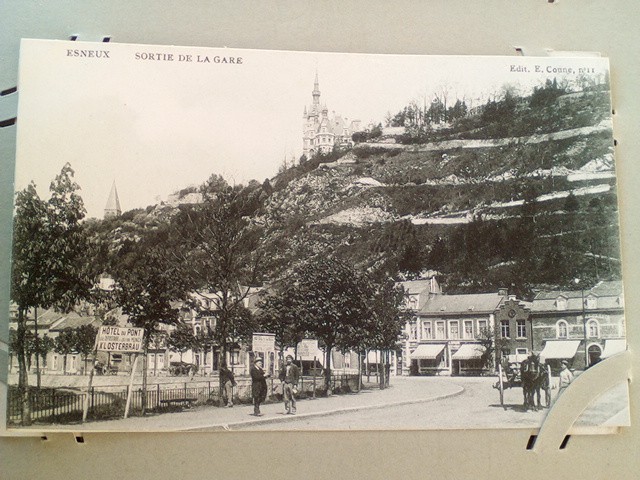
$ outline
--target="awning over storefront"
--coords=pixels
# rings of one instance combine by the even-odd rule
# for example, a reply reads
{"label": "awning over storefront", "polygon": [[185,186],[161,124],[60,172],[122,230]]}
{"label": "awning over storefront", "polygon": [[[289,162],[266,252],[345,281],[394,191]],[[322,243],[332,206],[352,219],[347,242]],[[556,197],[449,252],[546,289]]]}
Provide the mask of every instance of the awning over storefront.
{"label": "awning over storefront", "polygon": [[580,340],[560,340],[558,341],[547,341],[540,355],[544,360],[555,359],[569,359],[574,357],[580,344]]}
{"label": "awning over storefront", "polygon": [[419,360],[420,359],[436,359],[445,347],[445,344],[420,344],[410,355],[411,359]]}
{"label": "awning over storefront", "polygon": [[452,356],[452,360],[471,360],[476,359],[480,359],[485,350],[483,346],[476,344],[463,344]]}
{"label": "awning over storefront", "polygon": [[609,357],[626,350],[626,339],[605,339],[605,345],[603,353],[602,352],[601,358]]}

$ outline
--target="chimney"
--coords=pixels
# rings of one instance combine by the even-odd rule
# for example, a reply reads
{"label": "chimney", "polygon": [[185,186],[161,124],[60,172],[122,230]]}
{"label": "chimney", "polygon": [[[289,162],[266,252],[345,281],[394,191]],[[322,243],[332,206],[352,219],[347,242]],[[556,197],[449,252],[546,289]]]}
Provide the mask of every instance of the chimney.
{"label": "chimney", "polygon": [[498,291],[498,295],[503,297],[507,297],[508,295],[508,289],[506,288],[499,288]]}

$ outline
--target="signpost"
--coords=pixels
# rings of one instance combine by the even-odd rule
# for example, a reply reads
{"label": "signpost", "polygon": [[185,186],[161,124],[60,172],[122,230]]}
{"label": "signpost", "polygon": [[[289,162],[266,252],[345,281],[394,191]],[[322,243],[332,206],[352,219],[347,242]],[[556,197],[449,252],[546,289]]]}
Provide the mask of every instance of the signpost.
{"label": "signpost", "polygon": [[275,334],[267,333],[254,333],[252,339],[252,350],[261,354],[259,356],[263,358],[264,362],[264,369],[272,375],[274,374],[275,368]]}
{"label": "signpost", "polygon": [[[131,327],[101,326],[98,332],[94,349],[94,358],[97,351],[104,351],[112,353],[135,353],[135,358],[132,367],[125,409],[124,418],[128,417],[133,387],[133,381],[138,359],[138,353],[143,352],[143,345],[144,329]],[[87,392],[84,403],[83,414],[83,422],[86,421],[89,403],[89,396],[91,391],[95,365],[91,370]]]}

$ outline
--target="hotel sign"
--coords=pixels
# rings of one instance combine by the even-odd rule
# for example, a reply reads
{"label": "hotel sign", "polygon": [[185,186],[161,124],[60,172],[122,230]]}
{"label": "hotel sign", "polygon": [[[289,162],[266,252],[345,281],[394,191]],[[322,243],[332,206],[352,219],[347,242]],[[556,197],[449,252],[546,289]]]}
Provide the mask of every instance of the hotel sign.
{"label": "hotel sign", "polygon": [[126,328],[111,326],[101,326],[98,332],[97,339],[97,350],[102,351],[122,353],[143,352],[143,342],[144,328]]}

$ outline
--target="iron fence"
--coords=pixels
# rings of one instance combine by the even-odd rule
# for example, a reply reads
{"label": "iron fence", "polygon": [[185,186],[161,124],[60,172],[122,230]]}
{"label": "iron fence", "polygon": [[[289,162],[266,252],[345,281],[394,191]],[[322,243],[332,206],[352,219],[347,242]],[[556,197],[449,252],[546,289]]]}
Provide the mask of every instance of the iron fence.
{"label": "iron fence", "polygon": [[[73,423],[81,421],[86,397],[88,403],[88,420],[104,420],[123,417],[128,393],[128,387],[119,389],[115,386],[103,386],[101,391],[93,387],[88,393],[66,389],[38,389],[33,388],[29,391],[32,420],[41,423]],[[190,405],[217,404],[220,397],[220,390],[217,379],[212,381],[184,383],[180,385],[174,384],[148,384],[145,396],[140,386],[136,385],[131,393],[129,414],[133,416],[141,415],[143,410],[160,413],[168,409]],[[9,390],[7,406],[7,414],[8,424],[16,425],[21,423],[22,415],[22,401],[17,388],[12,386]],[[358,374],[350,374],[338,373],[331,376],[331,389],[337,393],[358,390]],[[303,395],[310,395],[315,386],[316,393],[324,390],[324,377],[302,377],[300,390]],[[250,402],[251,388],[249,379],[239,379],[235,395],[238,401]],[[275,401],[278,393],[274,386],[280,382],[271,380],[271,393]]]}

